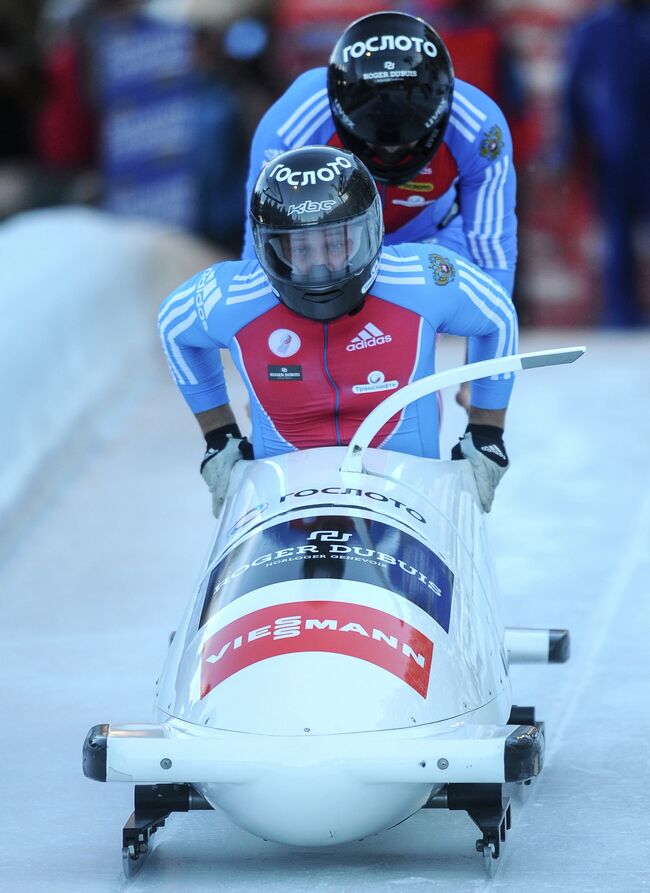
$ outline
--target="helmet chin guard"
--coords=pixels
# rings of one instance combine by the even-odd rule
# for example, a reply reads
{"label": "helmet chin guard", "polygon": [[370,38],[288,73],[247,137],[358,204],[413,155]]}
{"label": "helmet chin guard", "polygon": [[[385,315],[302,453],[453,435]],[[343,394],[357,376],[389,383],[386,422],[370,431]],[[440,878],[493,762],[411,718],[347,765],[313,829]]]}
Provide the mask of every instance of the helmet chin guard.
{"label": "helmet chin guard", "polygon": [[437,32],[421,19],[403,13],[381,12],[368,15],[351,24],[338,40],[331,55],[328,70],[328,94],[335,127],[343,145],[363,161],[377,181],[390,184],[404,183],[417,174],[432,158],[443,140],[451,111],[454,79],[453,68],[447,49]]}
{"label": "helmet chin guard", "polygon": [[374,181],[361,161],[345,150],[322,146],[297,149],[276,157],[261,170],[251,198],[250,215],[256,253],[259,261],[280,300],[290,309],[304,317],[318,321],[329,321],[359,309],[376,275],[383,238],[381,204]]}

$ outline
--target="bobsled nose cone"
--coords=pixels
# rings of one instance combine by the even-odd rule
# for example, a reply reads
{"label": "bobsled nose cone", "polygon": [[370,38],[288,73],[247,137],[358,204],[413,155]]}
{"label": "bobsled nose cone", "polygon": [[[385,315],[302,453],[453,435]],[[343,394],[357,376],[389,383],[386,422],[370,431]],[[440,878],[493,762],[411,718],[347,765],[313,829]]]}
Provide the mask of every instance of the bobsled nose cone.
{"label": "bobsled nose cone", "polygon": [[208,802],[226,811],[237,825],[257,836],[274,842],[296,846],[332,846],[368,837],[396,824],[419,809],[431,794],[431,784],[366,784],[339,772],[322,771],[316,766],[293,766],[278,770],[274,767],[259,783],[245,787],[210,785],[201,786],[201,791]]}

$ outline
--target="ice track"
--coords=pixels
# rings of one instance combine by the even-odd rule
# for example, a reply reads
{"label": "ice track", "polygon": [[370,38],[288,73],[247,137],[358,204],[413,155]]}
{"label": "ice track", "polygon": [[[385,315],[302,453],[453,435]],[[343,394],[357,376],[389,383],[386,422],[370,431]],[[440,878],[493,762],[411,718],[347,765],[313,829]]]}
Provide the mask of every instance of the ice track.
{"label": "ice track", "polygon": [[[589,353],[572,367],[535,371],[519,377],[510,408],[506,440],[514,464],[499,489],[491,517],[491,535],[507,624],[571,628],[574,652],[569,664],[513,668],[515,702],[534,705],[547,726],[547,763],[524,803],[515,799],[513,827],[498,875],[487,880],[474,846],[477,832],[467,815],[429,809],[373,839],[328,850],[294,850],[252,838],[219,813],[175,814],[157,835],[157,848],[128,890],[139,891],[438,891],[520,890],[623,893],[650,890],[649,796],[650,780],[650,335],[536,332],[522,337],[522,351],[585,343]],[[162,365],[154,390],[134,400],[62,468],[48,471],[42,495],[17,522],[0,564],[2,722],[0,726],[0,878],[7,893],[124,891],[120,857],[122,826],[132,808],[132,786],[90,784],[81,774],[81,746],[86,729],[98,721],[128,722],[146,720],[168,639],[191,592],[210,533],[209,499],[197,472],[202,439]],[[448,393],[442,437],[447,450],[465,424]],[[441,367],[451,366],[462,353],[459,343],[443,343]]]}

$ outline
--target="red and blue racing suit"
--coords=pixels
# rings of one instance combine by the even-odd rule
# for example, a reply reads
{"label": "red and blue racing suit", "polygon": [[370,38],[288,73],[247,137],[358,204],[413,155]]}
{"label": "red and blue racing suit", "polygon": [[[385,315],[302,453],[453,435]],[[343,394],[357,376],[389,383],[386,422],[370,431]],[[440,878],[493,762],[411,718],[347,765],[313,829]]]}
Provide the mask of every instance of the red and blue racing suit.
{"label": "red and blue racing suit", "polygon": [[[377,184],[382,203],[387,245],[411,242],[434,242],[473,261],[512,294],[517,255],[517,224],[515,212],[516,177],[512,161],[512,140],[506,120],[496,103],[479,89],[456,78],[450,118],[442,144],[429,164],[408,182],[395,186]],[[249,202],[259,172],[264,164],[283,152],[306,145],[341,146],[330,110],[326,85],[326,68],[318,68],[303,73],[264,115],[258,126],[252,143],[246,196]],[[255,258],[249,221],[246,227],[243,258]]]}
{"label": "red and blue racing suit", "polygon": [[[423,244],[407,244],[383,249],[378,274],[360,311],[326,323],[306,319],[289,310],[277,298],[257,261],[234,261],[216,264],[193,277],[164,300],[159,317],[160,335],[173,377],[192,411],[198,414],[229,402],[219,349],[228,348],[249,392],[254,455],[261,458],[298,449],[347,444],[365,416],[392,392],[435,371],[435,336],[438,331],[469,337],[469,362],[513,354],[517,348],[517,319],[508,291],[465,258]],[[371,445],[425,457],[439,457],[438,407],[434,394],[411,404],[385,424]],[[513,385],[511,373],[473,382],[471,404],[484,409],[505,409]]]}

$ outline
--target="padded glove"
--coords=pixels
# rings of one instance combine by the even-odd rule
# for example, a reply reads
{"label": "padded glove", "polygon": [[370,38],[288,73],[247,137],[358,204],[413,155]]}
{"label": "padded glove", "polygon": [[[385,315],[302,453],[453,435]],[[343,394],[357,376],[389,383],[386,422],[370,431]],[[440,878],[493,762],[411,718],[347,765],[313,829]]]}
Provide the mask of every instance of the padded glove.
{"label": "padded glove", "polygon": [[502,429],[496,426],[475,424],[470,423],[467,427],[464,435],[459,439],[459,443],[453,447],[451,455],[452,460],[467,459],[471,464],[476,482],[480,500],[485,512],[490,512],[496,488],[509,466],[509,462],[504,443]]}
{"label": "padded glove", "polygon": [[201,474],[212,494],[212,512],[217,519],[224,502],[232,470],[235,464],[242,459],[253,459],[252,447],[246,437],[242,437],[240,430],[236,424],[230,424],[210,431],[205,436],[207,447],[200,469]]}

